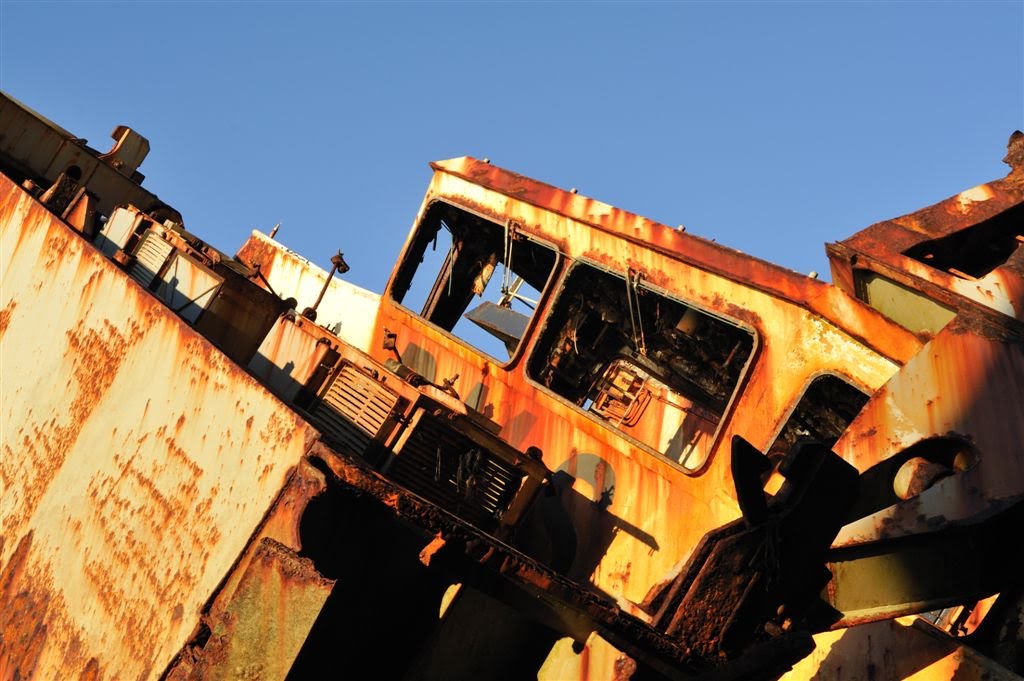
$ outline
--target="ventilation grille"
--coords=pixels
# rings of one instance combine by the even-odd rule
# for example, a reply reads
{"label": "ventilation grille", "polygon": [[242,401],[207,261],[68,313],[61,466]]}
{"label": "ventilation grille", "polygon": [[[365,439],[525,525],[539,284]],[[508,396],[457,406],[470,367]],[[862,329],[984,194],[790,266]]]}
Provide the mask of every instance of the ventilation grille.
{"label": "ventilation grille", "polygon": [[393,460],[387,475],[411,491],[439,505],[450,512],[482,528],[492,525],[507,508],[520,485],[521,475],[515,468],[501,461],[463,435],[453,430],[442,420],[425,415]]}
{"label": "ventilation grille", "polygon": [[149,230],[135,253],[135,259],[129,272],[130,276],[146,288],[149,287],[174,247],[169,243]]}
{"label": "ventilation grille", "polygon": [[327,390],[311,407],[309,413],[310,419],[328,441],[338,446],[344,453],[365,454],[370,442],[377,437],[395,409],[399,398],[376,381],[365,375],[350,365],[344,364],[332,380]]}

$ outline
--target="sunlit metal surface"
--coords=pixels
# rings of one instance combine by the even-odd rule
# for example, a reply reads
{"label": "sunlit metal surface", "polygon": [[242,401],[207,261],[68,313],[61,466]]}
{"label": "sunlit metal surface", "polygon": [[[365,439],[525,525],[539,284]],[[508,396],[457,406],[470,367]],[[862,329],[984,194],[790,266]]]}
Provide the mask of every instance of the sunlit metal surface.
{"label": "sunlit metal surface", "polygon": [[[257,282],[270,288],[283,298],[295,298],[297,311],[301,311],[315,303],[328,277],[328,273],[269,237],[255,231],[238,251],[237,258],[254,269],[258,268],[261,276]],[[330,277],[329,287],[317,308],[316,322],[320,325],[329,328],[344,341],[364,351],[368,349],[375,324],[379,295],[336,277]]]}
{"label": "sunlit metal surface", "polygon": [[191,633],[202,604],[232,566],[315,432],[250,377],[5,177],[0,177],[0,231],[3,389],[0,518],[1,632],[0,669],[16,678],[66,678],[93,669],[97,678],[134,678],[158,676]]}
{"label": "sunlit metal surface", "polygon": [[[1020,259],[1023,135],[1010,138],[1010,175],[829,246],[836,287],[681,231],[467,157],[439,162],[386,291],[379,297],[333,276],[349,269],[339,251],[330,273],[255,231],[233,260],[184,230],[176,213],[137,186],[146,140],[119,126],[113,151],[101,155],[7,97],[0,118],[10,128],[42,126],[49,141],[37,150],[15,134],[0,178],[3,380],[0,534],[0,678],[304,678],[340,658],[354,675],[378,678],[771,678],[793,667],[784,678],[1009,678],[1019,670],[1022,550],[1004,540],[1024,518],[1024,331]],[[125,180],[109,185],[82,177],[70,154],[98,177],[109,170]],[[382,635],[392,644],[387,660],[363,654]],[[153,205],[117,208],[135,196]],[[415,285],[422,304],[402,303]],[[896,617],[930,611],[929,621]],[[463,315],[479,328],[463,334]]]}

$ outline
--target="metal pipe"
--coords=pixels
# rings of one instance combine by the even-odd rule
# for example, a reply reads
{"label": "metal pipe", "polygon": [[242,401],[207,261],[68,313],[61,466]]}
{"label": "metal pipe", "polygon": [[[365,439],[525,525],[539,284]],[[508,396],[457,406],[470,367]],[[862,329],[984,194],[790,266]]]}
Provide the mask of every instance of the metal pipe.
{"label": "metal pipe", "polygon": [[315,303],[311,307],[307,307],[302,313],[302,316],[312,321],[316,321],[316,310],[323,298],[328,288],[335,273],[343,274],[349,271],[349,266],[345,261],[340,250],[331,258],[332,268],[328,275]]}

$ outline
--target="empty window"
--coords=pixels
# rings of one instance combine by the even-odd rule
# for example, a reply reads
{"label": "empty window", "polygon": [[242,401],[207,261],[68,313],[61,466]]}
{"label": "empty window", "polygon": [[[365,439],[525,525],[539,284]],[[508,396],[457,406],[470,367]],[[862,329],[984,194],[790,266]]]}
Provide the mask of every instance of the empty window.
{"label": "empty window", "polygon": [[399,270],[391,291],[393,299],[466,342],[496,358],[510,358],[518,346],[556,262],[556,251],[522,234],[514,223],[502,225],[446,203],[436,202],[429,207],[415,234],[409,251]]}
{"label": "empty window", "polygon": [[943,328],[955,315],[955,311],[933,300],[920,291],[910,288],[888,278],[871,271],[857,268],[853,271],[857,297],[870,305],[888,318],[915,333],[923,332],[934,334]]}
{"label": "empty window", "polygon": [[811,381],[768,452],[768,456],[774,461],[783,457],[801,436],[810,437],[831,448],[848,427],[868,400],[868,395],[835,375],[821,375]]}
{"label": "empty window", "polygon": [[753,350],[753,333],[661,294],[644,284],[642,274],[632,270],[626,278],[579,262],[572,269],[549,316],[527,368],[531,377],[561,396],[692,471],[704,464],[721,420]]}
{"label": "empty window", "polygon": [[942,237],[922,242],[906,250],[904,254],[921,262],[959,277],[969,279],[981,278],[1005,263],[1024,240],[1024,205],[1018,205],[980,223],[964,228]]}

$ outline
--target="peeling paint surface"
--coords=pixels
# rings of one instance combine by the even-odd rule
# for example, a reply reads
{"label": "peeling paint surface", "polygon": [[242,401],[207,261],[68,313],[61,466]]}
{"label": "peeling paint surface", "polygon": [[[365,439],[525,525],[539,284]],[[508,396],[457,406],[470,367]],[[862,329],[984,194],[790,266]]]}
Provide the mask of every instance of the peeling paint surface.
{"label": "peeling paint surface", "polygon": [[[511,585],[543,605],[514,612],[515,617],[556,617],[559,639],[538,661],[538,679],[627,679],[644,663],[679,679],[716,660],[714,636],[698,651],[656,624],[655,594],[673,580],[711,531],[741,517],[730,453],[734,435],[767,452],[795,418],[814,381],[828,375],[863,395],[828,445],[863,473],[934,442],[959,441],[963,454],[934,450],[930,468],[950,471],[889,505],[876,505],[842,530],[834,549],[933,534],[995,514],[1024,499],[1024,342],[1020,324],[1024,286],[1019,217],[1024,193],[1019,167],[1006,179],[978,186],[916,213],[876,225],[829,249],[837,287],[585,197],[467,158],[438,162],[416,223],[439,200],[503,227],[508,262],[517,238],[551,246],[533,318],[515,336],[507,360],[498,360],[395,301],[349,285],[257,231],[240,249],[241,280],[296,300],[296,311],[318,304],[316,320],[289,313],[259,331],[260,349],[245,369],[235,364],[7,178],[0,178],[0,640],[0,679],[82,678],[285,678],[325,608],[339,618],[325,545],[349,561],[331,516],[305,515],[314,498],[327,505],[338,491],[367,500],[422,536],[415,569],[450,570],[490,597]],[[692,379],[698,397],[665,416],[672,394],[651,387],[645,421],[615,422],[587,404],[594,393],[557,392],[530,364],[538,357],[553,366],[576,347],[576,318],[559,307],[577,262],[617,278],[664,306],[644,308],[665,325],[650,328],[693,336],[698,323],[729,328],[698,343],[681,339],[668,358],[645,354],[627,294],[634,346],[653,372],[691,377],[671,363],[689,360],[732,380],[720,393]],[[869,624],[817,635],[817,649],[785,678],[1000,678],[1001,668],[914,619]],[[435,494],[448,479],[440,443],[457,456],[456,490],[477,474],[470,454],[490,447],[529,474],[530,501],[543,484],[542,502],[469,520],[461,497]],[[865,267],[951,311],[929,332],[910,332],[857,298],[859,269]],[[651,444],[682,434],[681,420],[700,417],[707,458],[689,469]],[[337,386],[338,420],[373,402],[380,416],[356,436],[312,408]],[[777,623],[757,622],[777,652],[793,642],[779,607]],[[760,579],[754,560],[717,570],[733,583]],[[544,325],[574,330],[560,355],[550,350]],[[324,427],[328,444],[288,406],[302,392],[303,413]],[[475,626],[486,617],[470,611],[472,634],[502,646],[501,637]],[[394,526],[382,523],[372,542],[398,542]],[[882,618],[856,609],[838,627]],[[615,310],[601,321],[625,338]],[[594,382],[603,357],[578,382]],[[736,615],[724,604],[707,621]],[[465,617],[461,596],[448,609]]]}
{"label": "peeling paint surface", "polygon": [[[844,241],[827,246],[834,282],[852,295],[856,293],[856,271],[866,269],[918,290],[952,308],[975,306],[989,309],[1017,320],[1024,320],[1024,248],[1024,231],[1020,217],[1024,204],[1024,166],[1017,165],[1008,177],[976,186],[911,214],[871,225]],[[972,266],[979,268],[973,272],[967,271]]]}
{"label": "peeling paint surface", "polygon": [[928,681],[938,679],[955,679],[959,681],[1012,681],[1021,677],[966,647],[961,646],[914,616],[883,622],[878,622],[844,630],[820,634],[815,637],[816,648],[809,656],[797,663],[783,679],[840,679],[851,681],[873,681],[877,679],[901,679],[905,681]]}
{"label": "peeling paint surface", "polygon": [[849,545],[877,539],[922,534],[950,524],[980,519],[1024,497],[1024,454],[1019,445],[1024,439],[1024,347],[1019,343],[1005,343],[951,328],[942,332],[894,378],[875,395],[836,446],[834,450],[863,471],[917,443],[934,437],[959,436],[977,452],[977,461],[967,470],[941,480],[917,497],[847,525],[836,540],[837,545]]}
{"label": "peeling paint surface", "polygon": [[88,672],[95,678],[156,678],[195,627],[199,609],[235,561],[315,431],[102,256],[4,177],[0,181],[0,255],[4,398],[0,415],[0,585],[0,627],[5,641],[0,667],[25,678],[61,678]]}
{"label": "peeling paint surface", "polygon": [[[922,345],[917,338],[835,287],[593,200],[549,186],[470,158],[439,162],[420,215],[439,198],[488,216],[500,224],[512,220],[522,232],[557,245],[566,256],[587,258],[613,270],[640,269],[658,290],[750,329],[756,336],[754,355],[733,405],[729,406],[714,439],[707,465],[695,477],[538,384],[527,372],[525,361],[514,358],[506,369],[498,368],[484,355],[383,295],[371,353],[381,362],[392,356],[381,349],[385,327],[397,334],[396,343],[403,357],[429,357],[429,381],[458,375],[456,388],[470,406],[502,426],[501,436],[516,448],[540,447],[547,466],[575,477],[568,510],[582,547],[570,572],[614,597],[639,603],[653,585],[670,576],[706,532],[738,517],[727,451],[733,434],[739,434],[760,448],[768,448],[808,383],[822,373],[835,373],[870,394],[886,382]],[[541,318],[557,294],[558,280],[540,304],[537,315]],[[594,510],[604,494],[611,502],[601,513]]]}
{"label": "peeling paint surface", "polygon": [[[301,313],[304,309],[315,304],[327,280],[329,273],[265,235],[255,230],[236,256],[250,267],[258,265],[263,276],[277,294],[283,298],[294,297],[297,302],[296,310]],[[333,276],[317,310],[317,323],[333,330],[339,338],[361,350],[366,351],[372,338],[380,295]],[[256,280],[260,284],[266,286],[264,281]]]}

